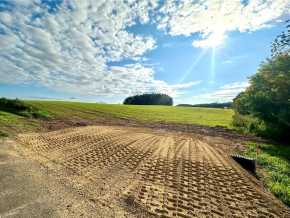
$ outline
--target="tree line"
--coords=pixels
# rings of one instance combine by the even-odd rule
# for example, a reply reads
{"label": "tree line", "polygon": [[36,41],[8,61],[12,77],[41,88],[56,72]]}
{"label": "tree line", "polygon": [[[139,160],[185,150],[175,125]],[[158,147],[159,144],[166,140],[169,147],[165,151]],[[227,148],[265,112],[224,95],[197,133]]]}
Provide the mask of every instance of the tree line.
{"label": "tree line", "polygon": [[231,102],[226,102],[222,103],[213,103],[197,104],[193,104],[195,105],[189,104],[179,104],[175,106],[190,107],[198,107],[213,108],[232,108],[232,104],[234,103]]}

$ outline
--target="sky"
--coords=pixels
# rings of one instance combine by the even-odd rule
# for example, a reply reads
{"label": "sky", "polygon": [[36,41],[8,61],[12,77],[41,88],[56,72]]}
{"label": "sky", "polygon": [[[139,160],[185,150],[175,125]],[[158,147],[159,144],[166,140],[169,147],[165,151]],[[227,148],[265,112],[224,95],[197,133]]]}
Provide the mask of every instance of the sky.
{"label": "sky", "polygon": [[0,0],[0,96],[12,98],[33,99],[47,99],[115,103],[121,103],[126,96],[145,93],[164,93],[173,97],[175,104],[186,103],[190,104],[231,101],[237,94],[249,87],[249,77],[256,72],[260,64],[270,56],[270,46],[275,37],[285,29],[285,21],[290,18],[290,0],[176,0],[163,1],[159,0],[97,0]]}

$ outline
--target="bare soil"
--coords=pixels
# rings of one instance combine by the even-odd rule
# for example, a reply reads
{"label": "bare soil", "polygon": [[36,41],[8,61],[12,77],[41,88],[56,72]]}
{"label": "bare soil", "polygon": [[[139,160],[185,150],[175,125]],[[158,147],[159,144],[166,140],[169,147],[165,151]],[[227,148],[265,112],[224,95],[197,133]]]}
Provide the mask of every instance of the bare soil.
{"label": "bare soil", "polygon": [[[71,128],[45,133],[22,134],[17,137],[18,143],[6,142],[1,148],[2,152],[0,170],[8,174],[7,179],[0,179],[0,191],[0,217],[34,217],[63,217],[176,217],[290,217],[290,210],[264,189],[256,179],[245,171],[229,157],[230,149],[221,149],[224,139],[215,139],[198,134],[179,132],[173,132],[162,129],[151,129],[132,127],[108,126],[87,126]],[[18,191],[14,188],[19,186]],[[10,194],[15,198],[10,198]]]}
{"label": "bare soil", "polygon": [[205,136],[216,137],[221,137],[225,139],[237,142],[238,141],[253,141],[266,142],[266,140],[256,136],[248,134],[242,134],[233,129],[229,129],[225,127],[221,126],[213,126],[215,127],[193,124],[186,124],[168,123],[158,122],[154,123],[148,122],[142,122],[130,119],[120,118],[104,117],[100,117],[94,120],[91,119],[73,118],[72,117],[67,119],[59,119],[45,120],[41,123],[44,131],[50,130],[49,131],[59,130],[65,128],[85,126],[96,125],[106,125],[113,126],[111,125],[146,128],[168,130],[172,131],[186,133],[191,133]]}
{"label": "bare soil", "polygon": [[0,140],[0,217],[3,218],[31,218],[35,217],[39,218],[58,217],[96,217],[96,215],[100,210],[87,199],[83,196],[79,195],[73,188],[65,183],[62,177],[58,177],[55,173],[49,170],[46,166],[41,164],[40,162],[28,157],[26,153],[23,153],[22,146],[11,140]]}

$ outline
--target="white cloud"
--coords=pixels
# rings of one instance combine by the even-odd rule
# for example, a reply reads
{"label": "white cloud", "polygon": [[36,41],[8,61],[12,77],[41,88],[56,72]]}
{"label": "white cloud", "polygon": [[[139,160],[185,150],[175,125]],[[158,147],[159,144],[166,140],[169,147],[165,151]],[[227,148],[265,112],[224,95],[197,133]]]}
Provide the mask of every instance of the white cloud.
{"label": "white cloud", "polygon": [[214,0],[194,1],[187,0],[183,1],[167,1],[160,9],[162,16],[158,18],[159,28],[167,30],[170,35],[182,35],[189,36],[195,33],[199,33],[201,39],[198,39],[193,42],[193,46],[198,47],[207,47],[220,45],[225,39],[227,32],[234,31],[238,31],[242,32],[247,31],[255,31],[255,30],[270,26],[272,23],[277,21],[284,16],[289,15],[290,9],[290,0],[250,0],[248,4],[244,4],[239,0],[225,1],[227,0]]}
{"label": "white cloud", "polygon": [[[170,85],[160,80],[156,80],[152,78],[154,73],[152,68],[142,66],[141,64],[131,64],[129,65],[115,67],[111,67],[110,70],[115,76],[119,76],[118,77],[116,82],[120,83],[115,87],[118,89],[116,93],[120,92],[130,94],[136,94],[156,92],[160,92],[168,94],[174,97],[178,96],[179,92],[178,90],[192,87],[201,83],[201,81],[193,81],[185,83]],[[132,84],[123,83],[129,78],[131,79]],[[118,90],[121,88],[123,90]]]}
{"label": "white cloud", "polygon": [[203,82],[200,80],[196,81],[193,81],[185,83],[178,84],[174,85],[171,85],[172,88],[180,89],[184,89],[189,88],[193,86],[195,86],[200,84]]}
{"label": "white cloud", "polygon": [[142,60],[145,53],[155,48],[155,41],[152,37],[137,35],[129,32],[125,29],[138,21],[146,24],[149,20],[149,12],[158,6],[155,1],[130,1],[126,3],[122,1],[95,1],[91,0],[73,1],[64,1],[54,13],[49,13],[48,8],[43,6],[39,0],[33,1],[25,0],[12,0],[13,10],[0,12],[0,27],[6,34],[0,34],[0,44],[1,48],[0,55],[1,66],[0,75],[2,83],[35,83],[58,90],[85,95],[101,95],[105,96],[134,94],[138,93],[158,91],[176,95],[179,88],[189,87],[195,84],[184,84],[170,85],[163,81],[154,79],[154,71],[152,67],[146,67],[139,63],[122,66],[109,66],[109,62],[127,59],[136,60]]}
{"label": "white cloud", "polygon": [[244,81],[242,82],[235,82],[224,85],[218,88],[218,89],[211,92],[205,93],[199,95],[193,96],[194,97],[190,100],[197,103],[201,103],[220,102],[226,102],[231,101],[241,92],[245,91],[245,89],[249,86],[249,82],[248,81]]}
{"label": "white cloud", "polygon": [[[154,78],[154,66],[142,64],[147,53],[156,48],[156,40],[151,36],[140,35],[128,31],[128,27],[138,23],[145,24],[149,22],[155,23],[159,28],[167,30],[170,35],[182,35],[189,36],[195,33],[200,33],[200,39],[193,42],[194,46],[200,47],[215,46],[221,43],[229,31],[253,31],[267,26],[281,18],[284,14],[289,12],[289,0],[263,1],[251,1],[247,6],[243,6],[239,1],[219,1],[205,0],[199,3],[191,1],[166,1],[162,3],[157,0],[132,0],[128,1],[92,0],[66,0],[52,12],[38,0],[12,0],[8,3],[12,5],[9,10],[1,10],[0,15],[0,83],[32,83],[63,91],[86,95],[101,95],[105,96],[134,94],[144,92],[164,92],[176,96],[180,94],[179,90],[189,88],[200,83],[200,81],[170,85],[164,81]],[[137,63],[121,66],[112,66],[108,63],[123,60],[132,60]],[[220,97],[222,91],[214,94]]]}

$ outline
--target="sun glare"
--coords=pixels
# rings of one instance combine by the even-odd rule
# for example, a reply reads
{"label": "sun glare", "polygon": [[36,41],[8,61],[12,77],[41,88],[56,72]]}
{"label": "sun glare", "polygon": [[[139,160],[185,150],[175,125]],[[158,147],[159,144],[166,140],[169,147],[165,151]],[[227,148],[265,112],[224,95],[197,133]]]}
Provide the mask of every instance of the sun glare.
{"label": "sun glare", "polygon": [[215,80],[215,71],[216,59],[215,61],[216,57],[216,47],[212,47],[211,59],[210,72],[209,79],[209,83],[213,84]]}
{"label": "sun glare", "polygon": [[223,44],[225,40],[225,35],[223,31],[216,31],[214,32],[209,36],[207,40],[208,40],[208,46],[212,48],[215,48]]}

